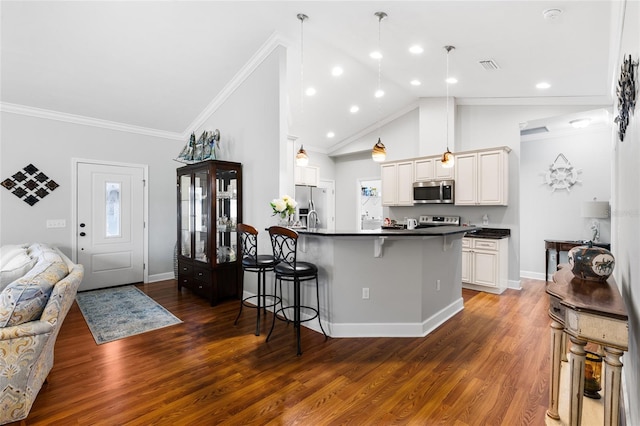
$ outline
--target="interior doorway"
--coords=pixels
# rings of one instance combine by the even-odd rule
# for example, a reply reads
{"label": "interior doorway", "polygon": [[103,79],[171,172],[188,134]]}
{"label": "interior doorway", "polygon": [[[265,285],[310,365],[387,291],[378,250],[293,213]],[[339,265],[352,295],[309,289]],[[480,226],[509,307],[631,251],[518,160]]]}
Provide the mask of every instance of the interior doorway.
{"label": "interior doorway", "polygon": [[382,226],[383,216],[381,184],[381,179],[372,178],[370,179],[359,179],[359,192],[358,217],[359,229],[366,230],[378,229]]}

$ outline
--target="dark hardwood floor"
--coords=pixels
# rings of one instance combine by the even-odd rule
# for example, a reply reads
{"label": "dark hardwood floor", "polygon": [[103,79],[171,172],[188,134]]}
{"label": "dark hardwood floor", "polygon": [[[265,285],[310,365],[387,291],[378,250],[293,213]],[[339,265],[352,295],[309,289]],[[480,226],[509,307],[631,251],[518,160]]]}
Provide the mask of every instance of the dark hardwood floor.
{"label": "dark hardwood floor", "polygon": [[342,424],[365,425],[544,425],[548,399],[549,361],[548,303],[543,281],[522,280],[523,291],[508,290],[500,296],[463,290],[465,309],[425,338],[335,338],[325,341],[323,335],[303,329],[303,356],[296,357],[293,328],[279,321],[272,341],[264,342],[270,320],[263,322],[263,334],[255,337],[255,310],[246,308],[237,326],[233,325],[239,302],[229,301],[213,308],[184,288],[180,293],[174,281],[140,285],[141,289],[181,319],[181,324],[97,346],[76,304],[72,308],[62,327],[56,346],[55,363],[48,382],[41,390],[26,421],[28,425],[199,425],[207,424],[336,425]]}

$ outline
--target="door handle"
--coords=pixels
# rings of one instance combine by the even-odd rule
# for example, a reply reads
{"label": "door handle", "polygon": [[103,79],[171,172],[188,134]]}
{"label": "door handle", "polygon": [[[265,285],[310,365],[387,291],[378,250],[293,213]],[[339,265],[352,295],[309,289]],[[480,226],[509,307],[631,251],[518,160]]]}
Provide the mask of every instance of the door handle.
{"label": "door handle", "polygon": [[85,232],[80,232],[80,234],[79,235],[83,237],[87,235],[86,234]]}

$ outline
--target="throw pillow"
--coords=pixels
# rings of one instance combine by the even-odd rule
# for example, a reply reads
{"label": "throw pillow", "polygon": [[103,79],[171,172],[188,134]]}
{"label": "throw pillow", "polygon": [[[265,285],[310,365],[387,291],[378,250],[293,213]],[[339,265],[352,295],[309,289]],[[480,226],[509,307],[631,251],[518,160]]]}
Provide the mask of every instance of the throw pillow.
{"label": "throw pillow", "polygon": [[27,250],[25,247],[14,253],[14,255],[10,260],[3,264],[0,273],[0,291],[4,290],[7,285],[13,281],[25,275],[30,270],[31,270],[38,260],[32,257],[27,254]]}
{"label": "throw pillow", "polygon": [[39,319],[47,303],[54,285],[68,274],[68,268],[64,262],[45,262],[37,262],[35,267],[23,277],[9,284],[0,294],[0,327],[12,326]]}

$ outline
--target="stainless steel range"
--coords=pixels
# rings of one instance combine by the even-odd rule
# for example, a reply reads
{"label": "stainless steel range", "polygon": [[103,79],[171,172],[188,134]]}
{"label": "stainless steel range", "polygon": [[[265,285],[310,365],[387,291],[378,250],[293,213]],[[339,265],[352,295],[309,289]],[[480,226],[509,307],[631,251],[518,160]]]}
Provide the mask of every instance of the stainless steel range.
{"label": "stainless steel range", "polygon": [[460,226],[460,216],[428,216],[420,216],[416,228],[426,228],[438,226]]}

